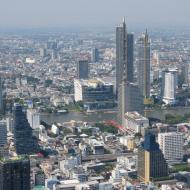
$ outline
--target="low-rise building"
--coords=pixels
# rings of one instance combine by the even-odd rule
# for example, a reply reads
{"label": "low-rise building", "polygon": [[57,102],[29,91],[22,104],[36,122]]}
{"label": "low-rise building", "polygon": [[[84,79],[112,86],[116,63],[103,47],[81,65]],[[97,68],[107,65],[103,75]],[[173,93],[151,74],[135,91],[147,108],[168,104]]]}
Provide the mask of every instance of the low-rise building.
{"label": "low-rise building", "polygon": [[148,118],[147,118],[143,116],[137,112],[133,111],[135,112],[126,112],[124,117],[125,119],[124,118],[125,123],[125,127],[134,132],[135,133],[142,133],[143,130],[141,129],[148,128],[149,126],[149,122]]}

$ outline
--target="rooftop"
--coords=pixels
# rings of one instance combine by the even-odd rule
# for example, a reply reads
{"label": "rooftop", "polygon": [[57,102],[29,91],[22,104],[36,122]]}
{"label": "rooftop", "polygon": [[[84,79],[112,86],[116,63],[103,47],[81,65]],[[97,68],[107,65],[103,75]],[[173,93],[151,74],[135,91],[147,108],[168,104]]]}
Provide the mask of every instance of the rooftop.
{"label": "rooftop", "polygon": [[96,79],[74,79],[80,82],[81,84],[81,85],[95,88],[99,85],[105,85],[109,86],[114,84],[107,82],[106,82],[103,80],[99,78],[94,78]]}
{"label": "rooftop", "polygon": [[125,118],[129,117],[136,120],[148,120],[148,119],[137,112],[133,111],[135,112],[126,112],[125,114]]}

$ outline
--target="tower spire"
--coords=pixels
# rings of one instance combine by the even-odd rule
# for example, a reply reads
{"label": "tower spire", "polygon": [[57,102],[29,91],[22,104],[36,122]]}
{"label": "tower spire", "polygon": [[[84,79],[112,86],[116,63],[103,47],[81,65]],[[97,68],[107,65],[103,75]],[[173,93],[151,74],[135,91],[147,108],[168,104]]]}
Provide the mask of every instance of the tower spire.
{"label": "tower spire", "polygon": [[125,24],[125,15],[123,18],[123,24]]}

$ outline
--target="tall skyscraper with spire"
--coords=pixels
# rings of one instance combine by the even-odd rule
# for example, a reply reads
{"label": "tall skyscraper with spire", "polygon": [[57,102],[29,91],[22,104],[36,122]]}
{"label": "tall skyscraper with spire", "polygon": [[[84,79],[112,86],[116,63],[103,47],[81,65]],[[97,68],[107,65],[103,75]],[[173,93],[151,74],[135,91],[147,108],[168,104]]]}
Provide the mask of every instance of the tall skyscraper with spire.
{"label": "tall skyscraper with spire", "polygon": [[120,84],[121,84],[123,78],[126,78],[126,81],[131,82],[133,82],[133,45],[134,41],[133,38],[133,34],[131,34],[127,33],[126,22],[125,24],[125,19],[124,17],[123,22],[120,26],[116,27],[116,93],[118,93],[118,89]]}
{"label": "tall skyscraper with spire", "polygon": [[118,100],[118,122],[122,125],[124,125],[124,116],[126,112],[131,111],[136,111],[141,112],[143,107],[142,102],[144,101],[143,100],[138,87],[136,84],[132,83],[133,81],[133,34],[128,34],[127,32],[125,20],[124,18],[122,25],[116,28],[116,89]]}
{"label": "tall skyscraper with spire", "polygon": [[144,100],[149,99],[150,95],[150,43],[147,31],[146,29],[145,35],[144,33],[137,41],[137,58],[138,82],[139,87],[140,91],[140,92],[144,98]]}

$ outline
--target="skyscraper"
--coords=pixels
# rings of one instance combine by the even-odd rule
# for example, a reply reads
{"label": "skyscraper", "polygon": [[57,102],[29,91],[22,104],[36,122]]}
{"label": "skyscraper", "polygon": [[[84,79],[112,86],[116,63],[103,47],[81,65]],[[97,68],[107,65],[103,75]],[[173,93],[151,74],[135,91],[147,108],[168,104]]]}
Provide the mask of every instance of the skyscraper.
{"label": "skyscraper", "polygon": [[125,71],[126,77],[126,81],[131,82],[133,82],[133,34],[127,34],[127,32],[125,20],[123,20],[123,22],[120,26],[116,27],[116,93],[118,93],[118,88],[122,81],[124,73]]}
{"label": "skyscraper", "polygon": [[127,81],[132,82],[133,82],[134,76],[133,77],[134,73],[134,63],[133,65],[134,57],[134,35],[132,33],[128,33],[127,36]]}
{"label": "skyscraper", "polygon": [[79,60],[77,64],[77,78],[80,79],[88,79],[89,71],[89,65],[88,60]]}
{"label": "skyscraper", "polygon": [[150,43],[147,31],[146,32],[146,33],[141,36],[137,41],[137,72],[138,84],[140,89],[140,93],[143,95],[144,99],[145,100],[149,98],[150,96]]}
{"label": "skyscraper", "polygon": [[38,149],[38,145],[37,140],[32,134],[32,129],[29,124],[26,118],[26,114],[22,111],[22,106],[18,105],[15,105],[14,110],[14,140],[16,152],[18,154],[31,154],[35,153]]}
{"label": "skyscraper", "polygon": [[124,116],[126,112],[133,111],[142,112],[143,106],[143,99],[141,95],[138,87],[136,84],[132,83],[133,81],[133,34],[128,34],[126,28],[125,20],[124,19],[122,25],[116,28],[116,91],[118,99],[118,122],[124,126]]}
{"label": "skyscraper", "polygon": [[30,163],[29,159],[22,157],[24,158],[18,157],[20,158],[17,158],[13,157],[15,158],[4,159],[6,160],[2,159],[0,161],[0,190],[30,190]]}
{"label": "skyscraper", "polygon": [[142,142],[138,149],[138,157],[137,174],[140,180],[146,183],[148,183],[154,179],[168,176],[168,166],[165,159],[163,154],[159,147],[159,145],[156,141],[155,136],[152,134],[149,133],[145,135],[145,137],[144,142]]}

